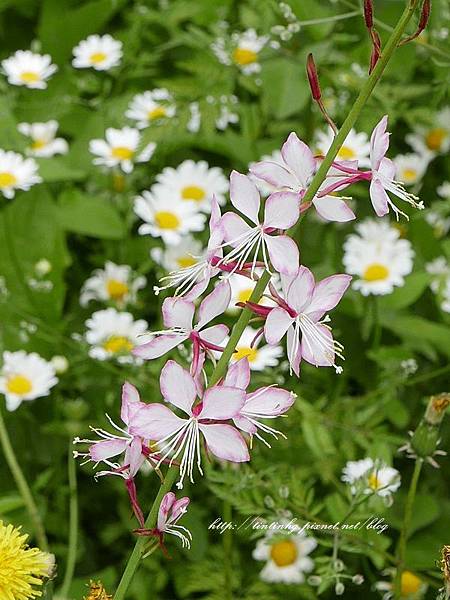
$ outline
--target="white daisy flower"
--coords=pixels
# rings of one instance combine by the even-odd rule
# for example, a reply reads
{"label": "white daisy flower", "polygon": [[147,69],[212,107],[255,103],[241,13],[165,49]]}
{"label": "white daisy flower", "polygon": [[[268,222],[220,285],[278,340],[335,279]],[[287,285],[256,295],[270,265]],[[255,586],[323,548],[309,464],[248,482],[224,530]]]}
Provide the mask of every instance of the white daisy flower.
{"label": "white daisy flower", "polygon": [[152,187],[152,192],[160,198],[164,198],[169,206],[174,202],[189,203],[194,203],[197,208],[208,213],[211,211],[211,203],[214,195],[219,204],[225,204],[225,195],[229,189],[229,181],[224,175],[222,169],[218,167],[210,167],[206,161],[184,160],[177,168],[165,167],[162,172],[156,176],[156,183]]}
{"label": "white daisy flower", "polygon": [[[426,583],[411,571],[406,570],[403,571],[401,576],[400,595],[400,600],[419,600],[423,598],[428,587]],[[391,569],[387,569],[381,574],[391,576],[391,581],[385,581],[381,580],[374,583],[374,589],[383,593],[382,600],[393,600],[395,591],[393,581],[395,577],[395,570]]]}
{"label": "white daisy flower", "polygon": [[177,271],[181,269],[191,267],[197,264],[198,260],[202,258],[205,250],[201,242],[195,239],[191,236],[186,236],[180,240],[179,244],[168,246],[165,248],[155,247],[150,250],[150,255],[153,259],[168,272]]}
{"label": "white daisy flower", "polygon": [[412,147],[415,152],[428,158],[428,161],[437,154],[449,152],[450,148],[450,107],[446,107],[436,114],[434,121],[433,126],[429,127],[423,126],[417,126],[411,134],[406,135],[406,141]]}
{"label": "white daisy flower", "polygon": [[137,121],[136,126],[140,129],[146,128],[153,122],[166,118],[171,118],[175,115],[176,109],[172,96],[165,88],[149,90],[135,96],[130,103],[128,109],[124,115],[128,118]]}
{"label": "white daisy flower", "polygon": [[56,138],[55,136],[58,129],[58,121],[51,120],[47,122],[25,123],[19,123],[18,128],[19,132],[28,137],[33,141],[27,150],[28,154],[38,157],[51,157],[57,154],[66,154],[68,151],[68,144],[66,140],[62,138]]}
{"label": "white daisy flower", "polygon": [[10,199],[14,197],[16,190],[22,190],[27,191],[34,185],[43,181],[38,174],[38,166],[34,159],[30,158],[23,158],[20,154],[10,151],[6,151],[0,148],[0,191],[6,198]]}
{"label": "white daisy flower", "polygon": [[343,482],[350,484],[352,493],[355,494],[360,491],[366,494],[375,494],[381,497],[390,497],[401,485],[400,473],[395,469],[386,465],[382,462],[378,460],[374,460],[370,458],[366,458],[358,461],[348,461],[343,470],[341,478]]}
{"label": "white daisy flower", "polygon": [[[336,156],[336,160],[358,160],[361,167],[370,165],[369,157],[370,149],[369,136],[364,132],[358,133],[352,128]],[[317,150],[321,155],[325,156],[334,140],[334,135],[329,129],[325,132],[319,130],[316,134],[315,146]]]}
{"label": "white daisy flower", "polygon": [[82,288],[80,298],[80,304],[85,307],[90,300],[96,300],[104,302],[114,302],[120,307],[136,303],[137,294],[138,290],[144,288],[146,284],[146,278],[143,276],[137,276],[129,265],[117,265],[111,261],[107,261],[103,269],[96,269],[91,277],[87,279]]}
{"label": "white daisy flower", "polygon": [[184,202],[178,201],[169,202],[167,198],[155,195],[152,191],[143,191],[141,195],[135,198],[134,205],[134,211],[145,223],[141,225],[138,230],[139,234],[144,235],[150,235],[154,237],[161,237],[164,242],[169,245],[178,244],[183,236],[194,231],[203,231],[205,224],[205,216],[197,211],[197,208],[193,202]]}
{"label": "white daisy flower", "polygon": [[393,159],[396,169],[396,178],[406,186],[412,185],[418,183],[423,177],[427,169],[429,162],[428,158],[422,155],[410,153],[411,154],[398,155]]}
{"label": "white daisy flower", "polygon": [[411,243],[407,240],[400,239],[400,234],[397,228],[390,226],[388,221],[368,219],[356,226],[357,233],[349,235],[344,244],[344,252],[343,263],[348,274],[360,277],[352,282],[353,288],[360,291],[364,295],[383,295],[392,293],[396,286],[400,287],[404,285],[404,277],[412,272],[414,253]]}
{"label": "white daisy flower", "polygon": [[445,199],[450,199],[450,182],[446,181],[445,180],[437,189],[437,191],[438,195]]}
{"label": "white daisy flower", "polygon": [[93,358],[99,360],[115,359],[120,363],[137,363],[141,362],[131,354],[133,348],[143,342],[142,336],[148,329],[148,323],[144,320],[140,320],[134,321],[133,314],[126,312],[120,312],[113,308],[107,308],[107,309],[94,312],[89,319],[85,323],[88,330],[85,336],[87,341],[91,346],[88,354]]}
{"label": "white daisy flower", "polygon": [[36,353],[27,354],[24,350],[14,352],[5,351],[3,354],[3,364],[0,370],[0,393],[4,394],[6,399],[6,406],[9,411],[16,410],[22,402],[32,400],[49,395],[51,389],[58,381],[55,375],[55,370],[51,363],[44,359]]}
{"label": "white daisy flower", "polygon": [[[241,309],[235,305],[238,303],[244,303],[248,301],[256,285],[257,281],[236,273],[234,273],[228,278],[231,288],[232,295],[228,312],[232,312],[235,313]],[[265,306],[273,306],[276,304],[264,295],[258,303]],[[271,283],[278,290],[280,285],[279,278],[277,281],[274,277]],[[255,271],[256,275],[260,276],[264,270],[260,269],[256,269]]]}
{"label": "white daisy flower", "polygon": [[313,537],[307,536],[304,532],[299,529],[297,531],[285,536],[276,530],[269,530],[264,538],[259,540],[252,554],[253,558],[257,560],[266,561],[264,568],[260,573],[261,580],[270,583],[299,584],[305,582],[305,574],[311,572],[314,567],[314,561],[308,556],[317,546],[317,542]]}
{"label": "white daisy flower", "polygon": [[[258,331],[249,326],[244,329],[244,331],[231,358],[231,362],[234,363],[245,357],[248,359],[251,370],[258,371],[262,371],[269,367],[274,367],[279,364],[279,360],[283,353],[281,346],[259,345],[264,335],[260,335],[255,341]],[[225,346],[229,339],[225,339],[222,345]]]}
{"label": "white daisy flower", "polygon": [[286,163],[285,163],[280,150],[276,149],[270,154],[266,154],[261,156],[260,160],[255,162],[250,163],[248,167],[249,171],[248,177],[254,182],[260,192],[262,196],[267,196],[274,192],[278,189],[276,186],[272,185],[265,181],[257,177],[251,172],[251,168],[257,164],[258,162],[267,161],[273,162],[286,168]]}
{"label": "white daisy flower", "polygon": [[47,80],[56,72],[58,67],[51,62],[52,60],[50,55],[44,55],[36,54],[28,50],[18,50],[10,57],[2,61],[2,69],[11,85],[25,86],[31,89],[45,89],[47,86]]}
{"label": "white daisy flower", "polygon": [[442,286],[450,276],[450,265],[444,256],[440,256],[425,265],[426,270],[429,274],[433,276],[430,285],[431,290],[435,293],[437,293],[441,290]]}
{"label": "white daisy flower", "polygon": [[99,156],[92,161],[96,165],[103,165],[109,168],[120,167],[124,173],[129,173],[134,169],[134,164],[149,161],[153,154],[156,147],[156,143],[150,143],[136,156],[136,152],[140,142],[141,135],[138,129],[127,127],[121,129],[107,128],[105,135],[106,140],[96,139],[90,141],[89,146],[90,153]]}
{"label": "white daisy flower", "polygon": [[190,116],[188,121],[186,125],[187,130],[191,133],[197,133],[201,126],[201,113],[198,102],[193,102],[189,104],[189,108]]}
{"label": "white daisy flower", "polygon": [[223,64],[228,65],[235,64],[245,75],[259,73],[261,69],[259,62],[259,54],[269,40],[269,36],[258,36],[254,29],[249,29],[241,33],[235,33],[231,36],[231,40],[226,40],[222,37],[218,38],[211,44],[211,48],[218,59]]}
{"label": "white daisy flower", "polygon": [[76,68],[93,68],[98,71],[106,71],[119,65],[122,57],[122,42],[116,40],[108,34],[101,36],[96,34],[89,36],[73,48],[74,59],[72,61],[72,65]]}

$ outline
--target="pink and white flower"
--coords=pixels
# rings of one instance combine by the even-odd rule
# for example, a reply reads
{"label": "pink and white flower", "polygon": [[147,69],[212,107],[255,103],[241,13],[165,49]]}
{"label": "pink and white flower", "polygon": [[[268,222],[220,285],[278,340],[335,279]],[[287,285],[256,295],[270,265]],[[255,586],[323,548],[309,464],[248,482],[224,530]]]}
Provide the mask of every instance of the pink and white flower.
{"label": "pink and white flower", "polygon": [[351,281],[350,275],[340,274],[331,276],[317,283],[311,271],[302,265],[294,277],[282,277],[282,287],[285,300],[277,294],[277,300],[279,307],[272,309],[267,316],[264,330],[266,339],[269,344],[277,344],[287,333],[287,352],[291,369],[298,377],[301,358],[316,366],[333,366],[338,374],[342,371],[342,367],[336,366],[335,361],[336,356],[344,360],[342,353],[343,346],[333,338],[330,327],[326,324],[329,320],[329,316],[325,314],[338,304]]}
{"label": "pink and white flower", "polygon": [[161,392],[165,400],[185,413],[188,418],[181,418],[165,405],[158,403],[147,405],[139,413],[139,421],[131,427],[132,434],[155,441],[160,463],[167,459],[171,465],[180,456],[180,478],[176,486],[181,489],[186,475],[193,484],[193,470],[196,463],[200,474],[203,474],[201,463],[201,441],[205,441],[206,449],[219,459],[235,462],[245,462],[250,460],[248,449],[244,439],[235,427],[225,422],[237,416],[245,402],[245,392],[241,389],[224,385],[211,387],[202,394],[200,403],[194,405],[198,392],[195,379],[184,369],[174,361],[169,360],[162,370],[160,380]]}
{"label": "pink and white flower", "polygon": [[[278,190],[287,190],[297,195],[297,202],[301,201],[318,167],[318,162],[309,148],[293,131],[282,146],[281,152],[283,163],[268,161],[262,161],[251,166],[250,170],[253,175],[265,181]],[[321,187],[324,191],[313,198],[312,203],[321,217],[329,221],[345,222],[355,218],[354,214],[343,199],[324,193],[331,182],[327,179]],[[333,177],[334,189],[342,189],[348,185],[347,181],[349,178],[348,174],[338,169],[331,169],[328,177]],[[352,166],[357,166],[357,161],[353,161]],[[340,185],[335,185],[338,180]]]}
{"label": "pink and white flower", "polygon": [[189,548],[192,540],[192,535],[190,531],[177,523],[184,514],[186,514],[190,500],[187,496],[177,500],[174,492],[167,492],[162,499],[158,513],[157,526],[153,529],[138,529],[134,531],[139,535],[150,536],[154,536],[159,540],[159,544],[165,551],[164,542],[164,536],[168,534],[176,536],[181,540],[183,548]]}
{"label": "pink and white flower", "polygon": [[395,181],[396,167],[394,163],[385,156],[389,146],[389,133],[385,130],[387,129],[388,117],[385,115],[380,121],[374,129],[371,137],[370,144],[371,177],[370,192],[371,201],[377,216],[381,217],[388,213],[390,208],[393,210],[398,220],[400,214],[407,218],[409,217],[395,205],[389,196],[387,192],[390,192],[397,197],[407,202],[415,208],[420,209],[424,208],[423,202],[417,202],[418,198],[405,190],[402,183]]}
{"label": "pink and white flower", "polygon": [[228,281],[223,281],[202,301],[198,309],[198,313],[195,326],[193,322],[195,307],[194,303],[183,298],[176,297],[166,298],[162,304],[163,324],[168,329],[153,333],[156,337],[150,341],[134,348],[132,354],[146,360],[151,360],[161,356],[187,340],[191,340],[193,344],[193,356],[191,372],[196,373],[200,352],[217,351],[223,350],[217,345],[222,342],[228,333],[228,327],[220,324],[204,328],[212,320],[223,313],[228,308],[231,297],[231,289]]}
{"label": "pink and white flower", "polygon": [[261,249],[265,268],[270,270],[268,256],[276,271],[286,274],[292,274],[297,270],[299,262],[299,253],[296,243],[286,235],[274,235],[279,230],[286,230],[295,225],[299,217],[299,200],[297,195],[290,192],[275,192],[267,198],[264,208],[264,218],[260,221],[259,214],[261,199],[257,188],[250,178],[233,170],[230,179],[230,198],[234,207],[251,221],[255,225],[250,226],[243,218],[233,212],[228,212],[221,218],[226,242],[224,246],[234,247],[217,265],[233,265],[232,272],[243,269],[253,251],[252,268],[252,276],[257,264],[258,253]]}

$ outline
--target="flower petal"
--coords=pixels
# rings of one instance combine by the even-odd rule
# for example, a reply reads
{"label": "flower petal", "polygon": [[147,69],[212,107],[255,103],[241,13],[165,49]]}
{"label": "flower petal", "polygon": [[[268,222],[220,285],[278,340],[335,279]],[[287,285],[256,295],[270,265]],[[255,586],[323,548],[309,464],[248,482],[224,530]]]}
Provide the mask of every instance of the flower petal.
{"label": "flower petal", "polygon": [[109,440],[104,440],[97,442],[90,446],[89,451],[91,459],[95,462],[100,462],[104,460],[118,455],[122,453],[126,448],[128,441],[124,439],[113,439]]}
{"label": "flower petal", "polygon": [[333,337],[330,329],[323,325],[316,322],[313,326],[316,332],[312,334],[308,327],[307,331],[302,330],[301,354],[303,359],[315,366],[332,366],[334,362]]}
{"label": "flower petal", "polygon": [[298,313],[304,312],[309,305],[313,296],[315,285],[315,280],[311,271],[306,266],[300,266],[297,275],[293,280],[289,288],[287,296],[287,303]]}
{"label": "flower petal", "polygon": [[244,390],[246,390],[250,382],[250,365],[248,359],[245,357],[230,366],[224,380],[224,385],[238,388]]}
{"label": "flower petal", "polygon": [[306,189],[308,185],[310,177],[313,175],[316,167],[316,162],[310,148],[302,141],[298,137],[293,131],[288,137],[286,141],[283,145],[281,151],[284,160],[288,166],[293,172],[295,174],[301,185],[302,189]]}
{"label": "flower petal", "polygon": [[203,399],[202,409],[198,416],[199,419],[209,419],[226,420],[231,418],[238,414],[240,410],[243,406],[245,401],[245,393],[242,389],[225,386],[215,386],[206,390]]}
{"label": "flower petal", "polygon": [[294,190],[298,189],[298,183],[295,177],[283,166],[273,161],[261,161],[251,166],[249,170],[253,175],[278,189],[286,188]]}
{"label": "flower petal", "polygon": [[285,309],[278,307],[270,311],[267,317],[264,330],[265,337],[268,343],[272,345],[278,344],[290,327],[294,320]]}
{"label": "flower petal", "polygon": [[133,385],[128,382],[123,383],[122,392],[121,418],[124,423],[127,424],[129,423],[131,419],[133,414],[139,409],[141,404],[138,390]]}
{"label": "flower petal", "polygon": [[162,356],[170,350],[174,348],[188,339],[188,335],[172,334],[164,334],[156,337],[149,342],[137,346],[132,350],[132,354],[146,360],[150,360]]}
{"label": "flower petal", "polygon": [[228,281],[224,280],[216,286],[214,290],[207,296],[205,298],[200,305],[198,312],[198,322],[195,329],[200,329],[216,317],[224,313],[229,306],[231,298],[231,287]]}
{"label": "flower petal", "polygon": [[158,513],[157,527],[159,531],[164,531],[165,525],[172,507],[176,501],[176,497],[173,492],[169,492],[164,495],[161,502]]}
{"label": "flower petal", "polygon": [[219,324],[201,330],[201,339],[210,343],[217,345],[221,343],[229,333],[229,328],[223,324]]}
{"label": "flower petal", "polygon": [[182,410],[188,415],[192,415],[192,406],[196,397],[196,390],[195,381],[188,371],[182,368],[179,364],[172,360],[168,360],[161,371],[160,382],[160,386],[161,392],[165,400],[176,406]]}
{"label": "flower petal", "polygon": [[389,147],[389,135],[386,131],[388,118],[385,114],[373,130],[370,141],[370,153],[371,165],[373,170],[378,170],[379,166]]}
{"label": "flower petal", "polygon": [[378,179],[372,179],[370,186],[370,196],[373,207],[377,216],[381,217],[385,215],[389,212],[389,206],[388,202],[389,198],[380,180]]}
{"label": "flower petal", "polygon": [[349,207],[344,200],[334,196],[325,196],[320,198],[315,197],[312,201],[319,215],[324,219],[328,221],[341,222],[347,222],[356,218],[355,214]]}
{"label": "flower petal", "polygon": [[211,453],[220,459],[236,462],[245,462],[250,460],[248,449],[244,439],[237,429],[230,425],[226,424],[199,424],[199,428],[202,432],[205,438],[206,444]]}
{"label": "flower petal", "polygon": [[130,431],[134,435],[142,436],[145,439],[158,441],[188,425],[189,420],[183,419],[174,414],[167,406],[159,403],[154,403],[141,408],[137,414]]}
{"label": "flower petal", "polygon": [[295,332],[293,326],[287,330],[287,354],[290,365],[291,368],[297,377],[301,376],[300,375],[300,363],[302,356],[301,348],[301,344],[298,344],[297,349],[295,349]]}
{"label": "flower petal", "polygon": [[162,305],[163,325],[168,328],[175,327],[180,327],[188,330],[192,329],[192,321],[195,310],[195,305],[191,302],[183,298],[175,297],[170,297],[165,299]]}
{"label": "flower petal", "polygon": [[187,507],[190,503],[189,497],[182,497],[173,504],[172,510],[172,514],[170,518],[170,523],[175,523],[186,511]]}
{"label": "flower petal", "polygon": [[272,264],[276,271],[288,275],[294,275],[297,273],[299,265],[299,253],[298,248],[294,240],[285,235],[275,236],[264,235],[264,238]]}
{"label": "flower petal", "polygon": [[236,171],[232,171],[230,178],[230,196],[231,202],[235,208],[247,217],[254,223],[259,225],[259,219],[260,197],[256,185],[252,182],[250,178]]}
{"label": "flower petal", "polygon": [[299,194],[291,192],[275,192],[268,197],[265,204],[264,217],[264,227],[271,227],[286,230],[295,225],[299,218],[300,213],[299,208],[300,199]]}
{"label": "flower petal", "polygon": [[295,400],[295,396],[286,390],[272,387],[261,388],[252,393],[248,394],[246,400],[243,411],[246,413],[255,413],[260,415],[277,416],[284,413],[291,407]]}
{"label": "flower petal", "polygon": [[133,439],[132,444],[127,447],[124,461],[126,465],[129,465],[130,475],[132,478],[136,475],[143,463],[145,459],[145,457],[142,452],[142,441],[137,437]]}
{"label": "flower petal", "polygon": [[222,224],[224,235],[224,239],[228,242],[232,242],[231,246],[235,246],[243,241],[246,234],[253,230],[240,216],[234,213],[228,212],[222,217]]}
{"label": "flower petal", "polygon": [[253,423],[246,417],[241,415],[239,415],[233,418],[233,422],[237,428],[251,435],[255,434],[257,431],[257,426]]}
{"label": "flower petal", "polygon": [[342,274],[337,274],[326,278],[316,284],[311,301],[307,309],[308,314],[317,311],[321,314],[319,316],[315,315],[315,320],[320,319],[324,313],[332,309],[338,304],[351,282],[352,277],[350,275]]}

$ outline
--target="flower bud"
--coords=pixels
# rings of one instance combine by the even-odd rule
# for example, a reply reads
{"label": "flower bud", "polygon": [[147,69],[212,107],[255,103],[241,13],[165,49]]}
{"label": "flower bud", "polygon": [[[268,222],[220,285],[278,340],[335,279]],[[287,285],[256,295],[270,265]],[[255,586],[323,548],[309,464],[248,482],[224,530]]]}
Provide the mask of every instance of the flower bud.
{"label": "flower bud", "polygon": [[366,26],[369,30],[373,28],[373,4],[372,0],[364,0],[364,17]]}
{"label": "flower bud", "polygon": [[450,404],[450,393],[442,393],[431,397],[426,410],[425,414],[413,435],[411,442],[411,447],[418,457],[424,458],[431,457],[435,451],[438,444],[439,436],[439,429],[446,410]]}
{"label": "flower bud", "polygon": [[352,582],[356,585],[361,585],[363,582],[364,584],[364,576],[360,574],[355,574],[352,578]]}
{"label": "flower bud", "polygon": [[415,39],[423,32],[426,27],[428,23],[431,11],[431,0],[424,0],[422,7],[421,14],[419,20],[418,26],[414,34],[410,35],[399,43],[399,45],[403,45]]}
{"label": "flower bud", "polygon": [[335,588],[335,592],[336,596],[338,596],[343,595],[343,594],[345,591],[345,587],[343,583],[339,581],[339,582],[336,583]]}
{"label": "flower bud", "polygon": [[317,101],[321,100],[321,91],[319,82],[318,75],[314,59],[312,53],[309,53],[307,60],[307,74],[312,94],[313,99]]}

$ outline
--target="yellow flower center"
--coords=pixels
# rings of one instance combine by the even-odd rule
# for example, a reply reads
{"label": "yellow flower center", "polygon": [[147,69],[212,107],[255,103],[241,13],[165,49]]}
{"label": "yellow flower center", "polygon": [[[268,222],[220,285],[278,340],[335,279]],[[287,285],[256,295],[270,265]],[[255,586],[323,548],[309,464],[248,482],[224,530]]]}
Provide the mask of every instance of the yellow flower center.
{"label": "yellow flower center", "polygon": [[122,300],[129,291],[128,285],[126,283],[113,279],[108,279],[106,286],[107,292],[110,298],[114,300]]}
{"label": "yellow flower center", "polygon": [[182,189],[181,195],[184,200],[190,200],[199,202],[203,200],[206,195],[205,190],[198,186],[193,185],[191,186],[187,186]]}
{"label": "yellow flower center", "polygon": [[176,214],[166,211],[160,211],[155,213],[154,217],[156,223],[160,229],[177,229],[180,225],[180,220]]}
{"label": "yellow flower center", "polygon": [[350,160],[356,158],[356,154],[353,149],[349,147],[344,145],[340,149],[338,153],[339,158],[346,160]]}
{"label": "yellow flower center", "polygon": [[20,78],[23,82],[28,83],[34,83],[40,80],[40,79],[39,75],[35,72],[28,71],[26,72],[21,73]]}
{"label": "yellow flower center", "polygon": [[133,349],[133,345],[129,339],[123,336],[116,336],[112,335],[103,344],[103,348],[108,352],[112,354],[124,353],[129,352]]}
{"label": "yellow flower center", "polygon": [[180,268],[187,268],[192,266],[196,264],[197,260],[193,257],[189,255],[184,255],[186,256],[179,257],[177,260],[177,264],[178,264]]}
{"label": "yellow flower center", "polygon": [[107,55],[103,52],[95,52],[90,55],[90,59],[91,63],[96,64],[98,64],[104,61],[107,57]]}
{"label": "yellow flower center", "polygon": [[238,298],[238,302],[240,302],[244,303],[248,301],[253,291],[253,288],[247,288],[240,291],[239,292],[237,298]]}
{"label": "yellow flower center", "polygon": [[24,395],[28,393],[32,390],[32,383],[29,378],[19,374],[18,375],[14,375],[7,380],[6,385],[7,391],[10,393],[20,395]]}
{"label": "yellow flower center", "polygon": [[402,176],[403,180],[407,182],[410,181],[414,181],[417,177],[417,170],[416,170],[412,168],[407,168],[403,170]]}
{"label": "yellow flower center", "polygon": [[292,564],[296,561],[298,554],[297,546],[293,541],[289,540],[285,540],[274,544],[271,547],[270,556],[274,563],[279,567],[283,567],[288,566]]}
{"label": "yellow flower center", "polygon": [[380,281],[385,279],[389,276],[389,272],[388,268],[384,265],[377,263],[375,263],[368,266],[365,271],[363,275],[363,279],[370,282],[375,281]]}
{"label": "yellow flower center", "polygon": [[403,571],[401,578],[401,595],[414,594],[418,592],[422,584],[422,580],[413,573],[409,571]]}
{"label": "yellow flower center", "polygon": [[0,188],[4,188],[12,186],[17,183],[17,178],[12,173],[6,172],[0,172]]}
{"label": "yellow flower center", "polygon": [[255,51],[249,49],[241,48],[236,48],[233,53],[233,59],[236,64],[243,66],[256,62],[258,55]]}
{"label": "yellow flower center", "polygon": [[31,149],[34,150],[39,150],[46,146],[47,144],[46,140],[40,139],[35,139],[31,145]]}
{"label": "yellow flower center", "polygon": [[165,117],[167,113],[166,109],[162,106],[158,106],[148,112],[148,119],[150,120],[154,120]]}
{"label": "yellow flower center", "polygon": [[443,128],[436,128],[429,131],[425,139],[427,147],[431,150],[440,150],[443,142],[448,134],[447,130]]}
{"label": "yellow flower center", "polygon": [[368,484],[371,489],[375,491],[379,489],[381,487],[381,483],[377,476],[377,472],[373,472],[368,478]]}
{"label": "yellow flower center", "polygon": [[114,158],[116,158],[120,160],[127,160],[131,159],[134,153],[134,151],[127,147],[122,146],[113,147],[111,153]]}
{"label": "yellow flower center", "polygon": [[254,362],[254,361],[257,357],[258,352],[257,348],[253,348],[249,346],[243,346],[237,348],[233,356],[236,361],[238,361],[243,358],[247,357],[248,361],[250,362]]}

